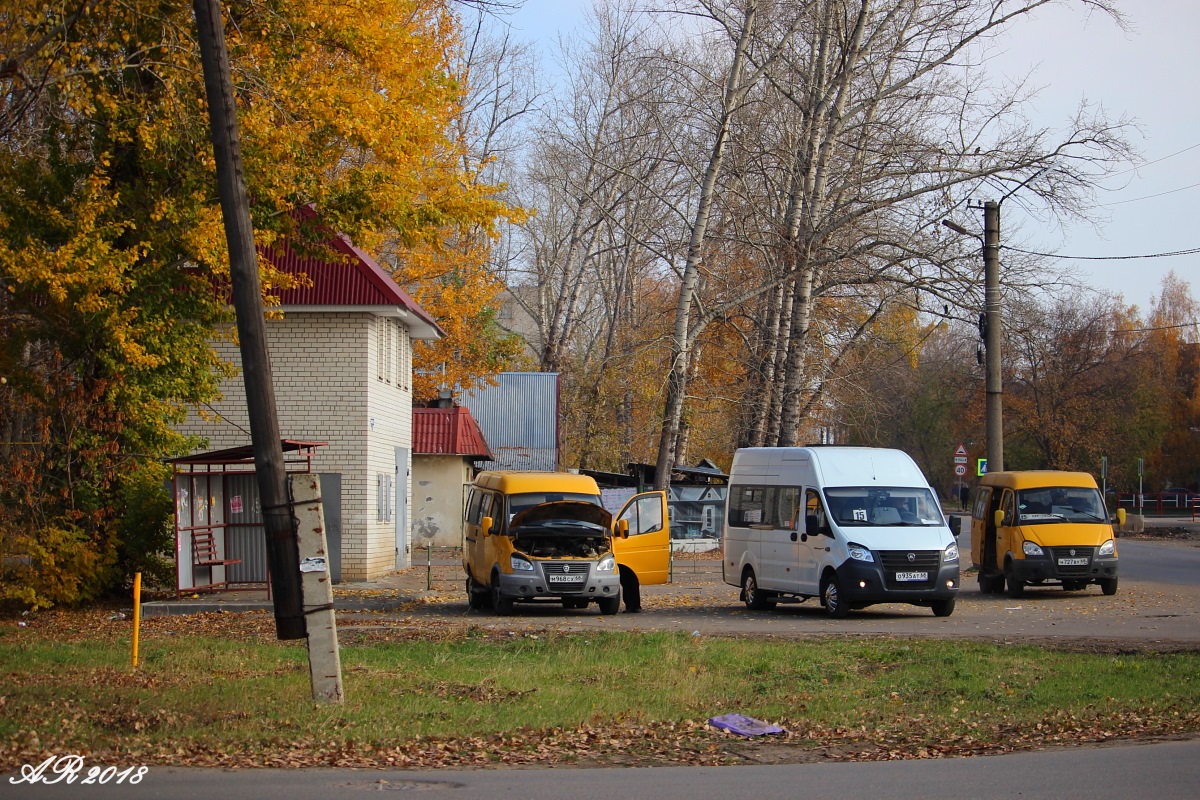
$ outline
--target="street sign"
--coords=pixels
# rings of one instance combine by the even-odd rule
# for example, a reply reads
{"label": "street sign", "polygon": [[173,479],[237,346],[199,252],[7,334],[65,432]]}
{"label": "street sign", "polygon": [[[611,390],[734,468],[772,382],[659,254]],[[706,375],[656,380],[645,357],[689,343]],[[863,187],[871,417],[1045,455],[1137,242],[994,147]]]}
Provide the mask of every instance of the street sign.
{"label": "street sign", "polygon": [[982,476],[987,474],[987,458],[978,458],[976,466],[976,476]]}
{"label": "street sign", "polygon": [[957,476],[965,476],[967,469],[965,464],[955,464],[954,471]]}
{"label": "street sign", "polygon": [[968,456],[954,456],[954,463],[959,464],[968,464]]}
{"label": "street sign", "polygon": [[968,452],[963,443],[960,443],[957,447],[954,453],[955,456],[960,456],[964,457],[968,455]]}

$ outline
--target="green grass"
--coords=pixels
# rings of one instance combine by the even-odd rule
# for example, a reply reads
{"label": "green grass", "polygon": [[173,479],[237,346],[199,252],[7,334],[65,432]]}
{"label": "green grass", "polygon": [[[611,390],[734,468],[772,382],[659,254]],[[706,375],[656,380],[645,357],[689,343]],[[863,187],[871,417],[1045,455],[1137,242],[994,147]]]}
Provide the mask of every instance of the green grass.
{"label": "green grass", "polygon": [[[456,638],[342,646],[346,703],[323,707],[312,703],[305,648],[269,640],[179,636],[143,643],[143,665],[130,669],[127,642],[85,639],[68,643],[0,637],[0,738],[6,767],[26,762],[37,752],[128,752],[188,763],[198,753],[266,754],[303,747],[358,753],[429,746],[432,741],[483,748],[489,761],[504,747],[529,750],[565,731],[653,729],[644,738],[662,738],[661,730],[731,712],[784,723],[798,746],[840,742],[913,750],[950,744],[962,749],[1039,745],[1039,741],[1093,741],[1111,737],[1200,732],[1200,653],[1113,656],[965,642],[874,640],[767,641],[634,633],[513,635],[506,639],[469,630]],[[687,741],[711,744],[714,736],[697,724]]]}

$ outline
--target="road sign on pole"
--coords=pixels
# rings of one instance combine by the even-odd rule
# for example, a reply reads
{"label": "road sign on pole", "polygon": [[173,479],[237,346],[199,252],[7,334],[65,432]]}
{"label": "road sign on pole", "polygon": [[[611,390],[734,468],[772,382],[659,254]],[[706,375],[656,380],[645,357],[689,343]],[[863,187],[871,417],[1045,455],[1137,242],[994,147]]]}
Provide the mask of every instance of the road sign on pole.
{"label": "road sign on pole", "polygon": [[967,470],[965,464],[955,464],[954,471],[957,476],[965,476]]}
{"label": "road sign on pole", "polygon": [[976,461],[977,468],[976,469],[976,475],[981,477],[988,473],[988,458],[978,458]]}

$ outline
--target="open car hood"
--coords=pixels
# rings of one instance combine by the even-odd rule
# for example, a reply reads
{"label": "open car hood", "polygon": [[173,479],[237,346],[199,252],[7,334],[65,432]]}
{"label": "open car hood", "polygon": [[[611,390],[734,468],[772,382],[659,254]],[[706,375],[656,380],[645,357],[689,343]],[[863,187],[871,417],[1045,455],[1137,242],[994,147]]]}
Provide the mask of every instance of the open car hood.
{"label": "open car hood", "polygon": [[552,520],[572,520],[590,523],[600,526],[607,532],[611,532],[612,514],[602,507],[594,504],[580,501],[568,501],[564,500],[541,504],[529,507],[515,514],[508,525],[512,530],[527,525]]}

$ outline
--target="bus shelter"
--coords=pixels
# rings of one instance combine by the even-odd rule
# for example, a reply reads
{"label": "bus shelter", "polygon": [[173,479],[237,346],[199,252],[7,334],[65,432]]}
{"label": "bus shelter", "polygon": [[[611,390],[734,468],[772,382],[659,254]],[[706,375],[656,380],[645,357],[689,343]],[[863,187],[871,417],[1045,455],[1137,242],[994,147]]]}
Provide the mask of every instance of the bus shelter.
{"label": "bus shelter", "polygon": [[[168,460],[174,466],[173,487],[175,503],[174,525],[177,572],[176,597],[189,593],[270,589],[266,542],[252,445],[234,447]],[[311,473],[315,449],[328,443],[286,440],[282,440],[286,472],[291,473]]]}

